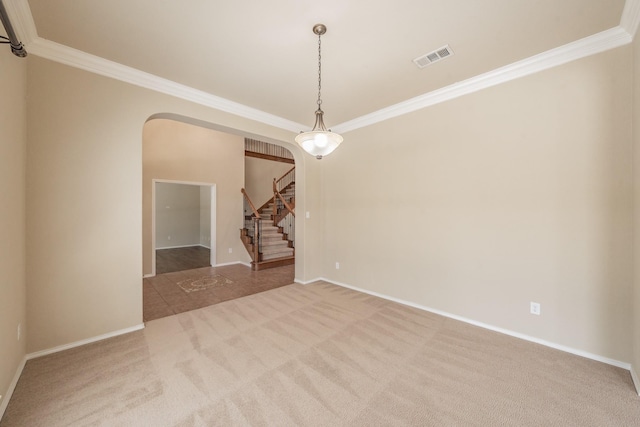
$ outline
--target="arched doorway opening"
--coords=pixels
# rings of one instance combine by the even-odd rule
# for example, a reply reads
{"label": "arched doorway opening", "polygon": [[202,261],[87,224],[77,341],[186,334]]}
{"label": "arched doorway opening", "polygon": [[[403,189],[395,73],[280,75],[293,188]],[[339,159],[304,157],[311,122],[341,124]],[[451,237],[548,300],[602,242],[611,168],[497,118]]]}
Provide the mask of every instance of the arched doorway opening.
{"label": "arched doorway opening", "polygon": [[[143,128],[143,311],[145,321],[239,297],[268,289],[267,284],[283,285],[293,283],[295,274],[295,266],[289,266],[287,270],[259,273],[269,278],[261,282],[250,274],[257,274],[250,269],[251,258],[240,239],[239,230],[243,228],[244,214],[242,195],[240,189],[245,187],[247,166],[245,154],[245,136],[231,132],[227,129],[214,129],[212,125],[206,126],[201,122],[174,115],[159,115],[151,117]],[[195,184],[212,188],[211,209],[210,265],[207,270],[197,269],[159,275],[156,270],[158,241],[156,217],[156,187],[157,183]],[[177,301],[175,307],[163,308],[160,313],[150,313],[146,302],[153,301],[152,305],[158,306],[170,300]],[[169,246],[168,238],[171,234],[164,233],[161,237],[165,246]]]}

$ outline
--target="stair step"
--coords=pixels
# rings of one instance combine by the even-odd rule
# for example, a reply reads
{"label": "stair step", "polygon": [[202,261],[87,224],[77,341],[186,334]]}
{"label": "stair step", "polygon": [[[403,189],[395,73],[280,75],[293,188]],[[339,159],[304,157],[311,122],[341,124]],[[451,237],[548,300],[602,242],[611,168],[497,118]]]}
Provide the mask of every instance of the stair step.
{"label": "stair step", "polygon": [[289,244],[288,240],[284,240],[280,235],[280,240],[273,239],[269,239],[263,240],[262,245],[264,247],[286,246]]}
{"label": "stair step", "polygon": [[287,249],[289,250],[285,250],[274,252],[263,252],[262,257],[263,260],[268,260],[278,258],[293,256],[294,252],[292,248]]}
{"label": "stair step", "polygon": [[283,246],[279,242],[283,242],[287,243],[289,241],[285,240],[278,240],[272,239],[274,240],[264,240],[260,243],[262,243],[262,248],[265,250],[269,250],[269,248],[274,248],[279,246]]}
{"label": "stair step", "polygon": [[262,254],[287,253],[291,253],[295,250],[294,249],[287,246],[276,246],[274,247],[263,247]]}
{"label": "stair step", "polygon": [[263,260],[277,258],[277,257],[292,256],[294,252],[292,248],[287,248],[289,249],[284,249],[276,251],[263,252],[262,251],[261,256]]}
{"label": "stair step", "polygon": [[261,229],[263,235],[268,234],[282,234],[280,233],[279,232],[280,228],[278,227],[273,227],[273,226],[268,228],[264,227]]}
{"label": "stair step", "polygon": [[262,261],[258,263],[254,262],[251,263],[252,267],[252,270],[257,271],[277,267],[288,265],[293,265],[295,262],[295,256],[286,256],[284,257],[271,259]]}
{"label": "stair step", "polygon": [[263,253],[270,252],[277,252],[285,250],[293,250],[293,248],[289,248],[288,244],[290,243],[286,240],[282,240],[277,243],[279,244],[265,245],[263,241],[262,250]]}

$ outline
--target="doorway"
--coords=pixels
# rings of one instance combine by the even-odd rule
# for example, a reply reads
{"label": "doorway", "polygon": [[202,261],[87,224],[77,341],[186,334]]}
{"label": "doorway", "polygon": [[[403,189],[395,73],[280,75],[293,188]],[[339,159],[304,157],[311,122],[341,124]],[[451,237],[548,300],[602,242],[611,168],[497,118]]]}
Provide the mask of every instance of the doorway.
{"label": "doorway", "polygon": [[152,275],[185,270],[216,265],[216,184],[208,183],[154,179],[152,187],[152,215],[151,219],[152,233]]}

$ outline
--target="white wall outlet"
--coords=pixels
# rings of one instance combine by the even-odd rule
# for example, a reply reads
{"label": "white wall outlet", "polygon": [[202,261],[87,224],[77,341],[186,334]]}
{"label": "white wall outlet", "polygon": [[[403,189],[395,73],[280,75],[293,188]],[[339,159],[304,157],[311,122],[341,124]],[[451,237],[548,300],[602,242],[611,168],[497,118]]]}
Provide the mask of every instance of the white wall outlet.
{"label": "white wall outlet", "polygon": [[306,219],[309,219],[310,217],[310,213],[308,210],[306,213]]}
{"label": "white wall outlet", "polygon": [[232,253],[233,251],[232,247],[231,249],[230,247],[228,250],[228,253]]}
{"label": "white wall outlet", "polygon": [[540,304],[535,302],[531,302],[530,305],[530,313],[536,315],[540,315],[541,313],[541,308]]}
{"label": "white wall outlet", "polygon": [[17,340],[20,341],[21,335],[21,323],[18,323],[17,330]]}
{"label": "white wall outlet", "polygon": [[167,240],[171,240],[171,236],[169,236],[168,235]]}
{"label": "white wall outlet", "polygon": [[337,262],[335,263],[335,267],[337,270],[340,269],[340,264],[341,263]]}

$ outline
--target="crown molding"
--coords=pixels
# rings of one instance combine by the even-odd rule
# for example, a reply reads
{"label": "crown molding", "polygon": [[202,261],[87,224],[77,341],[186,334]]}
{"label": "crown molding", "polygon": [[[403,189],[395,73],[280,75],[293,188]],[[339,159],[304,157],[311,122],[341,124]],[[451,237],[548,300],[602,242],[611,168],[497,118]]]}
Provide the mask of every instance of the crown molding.
{"label": "crown molding", "polygon": [[294,122],[251,107],[186,86],[106,59],[48,40],[38,37],[27,45],[29,53],[50,60],[124,82],[179,98],[269,125],[298,133],[305,126]]}
{"label": "crown molding", "polygon": [[628,32],[632,38],[634,38],[640,23],[640,0],[626,0],[621,19],[620,26]]}
{"label": "crown molding", "polygon": [[377,123],[388,119],[402,115],[484,89],[504,83],[582,58],[630,43],[632,39],[629,33],[619,26],[596,34],[488,72],[428,93],[410,99],[349,121],[333,126],[333,132],[344,133]]}

